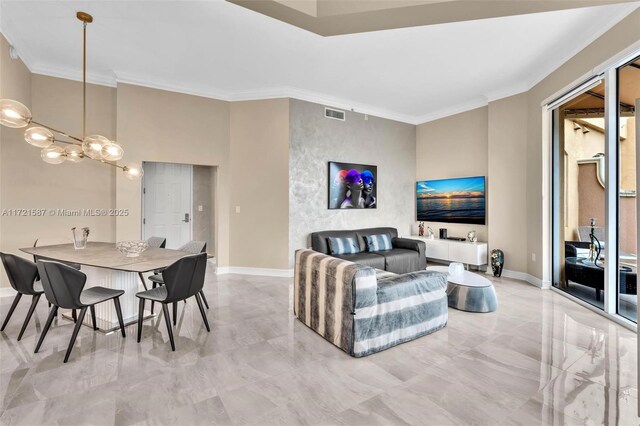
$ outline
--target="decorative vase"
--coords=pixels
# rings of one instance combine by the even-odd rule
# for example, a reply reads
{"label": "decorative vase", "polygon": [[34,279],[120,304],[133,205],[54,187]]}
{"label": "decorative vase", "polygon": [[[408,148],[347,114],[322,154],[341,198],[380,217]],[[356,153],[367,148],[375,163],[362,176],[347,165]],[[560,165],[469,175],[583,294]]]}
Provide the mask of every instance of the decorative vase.
{"label": "decorative vase", "polygon": [[451,262],[448,268],[448,272],[450,276],[459,276],[464,273],[464,267],[463,263]]}
{"label": "decorative vase", "polygon": [[75,227],[71,228],[73,239],[74,247],[76,250],[81,249],[85,249],[87,241],[89,234],[89,227],[84,227],[79,230]]}
{"label": "decorative vase", "polygon": [[475,230],[472,230],[474,231],[470,231],[467,235],[467,238],[469,242],[476,243],[477,241],[477,235]]}
{"label": "decorative vase", "polygon": [[504,254],[502,250],[498,249],[493,249],[491,252],[491,265],[493,272],[494,276],[499,277],[501,276],[504,264]]}

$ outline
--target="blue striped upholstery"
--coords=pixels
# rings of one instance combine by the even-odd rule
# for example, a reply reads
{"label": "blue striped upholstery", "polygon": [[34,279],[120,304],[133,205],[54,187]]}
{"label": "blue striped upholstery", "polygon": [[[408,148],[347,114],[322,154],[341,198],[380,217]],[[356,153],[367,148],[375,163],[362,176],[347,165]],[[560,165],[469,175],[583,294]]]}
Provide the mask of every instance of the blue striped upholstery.
{"label": "blue striped upholstery", "polygon": [[380,234],[376,235],[365,236],[366,245],[367,247],[367,251],[372,252],[392,249],[392,244],[390,236],[387,234]]}
{"label": "blue striped upholstery", "polygon": [[331,255],[350,254],[360,253],[360,248],[358,244],[354,238],[340,238],[328,237],[328,243]]}
{"label": "blue striped upholstery", "polygon": [[355,357],[362,357],[423,336],[445,327],[448,319],[447,296],[446,292],[447,280],[444,274],[427,271],[392,276],[384,279],[378,279],[373,268],[357,264],[310,250],[297,250],[296,254],[294,280],[294,312],[298,319],[336,346]]}

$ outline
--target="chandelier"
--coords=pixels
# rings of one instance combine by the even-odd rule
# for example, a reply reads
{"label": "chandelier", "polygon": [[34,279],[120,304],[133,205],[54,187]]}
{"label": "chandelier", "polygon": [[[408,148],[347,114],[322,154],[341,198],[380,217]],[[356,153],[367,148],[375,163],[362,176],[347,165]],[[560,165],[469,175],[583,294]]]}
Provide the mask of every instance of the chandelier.
{"label": "chandelier", "polygon": [[115,163],[124,156],[123,148],[116,142],[98,134],[86,135],[86,34],[87,24],[93,22],[92,16],[84,12],[77,12],[76,16],[83,24],[83,128],[82,139],[33,120],[30,110],[20,102],[9,99],[0,99],[0,124],[12,128],[23,128],[29,126],[24,133],[25,140],[30,144],[41,149],[41,159],[50,164],[60,164],[66,161],[77,163],[86,158],[104,163],[121,169],[124,173],[125,177],[131,180],[138,180],[143,174],[143,169],[139,163],[134,163],[122,166]]}

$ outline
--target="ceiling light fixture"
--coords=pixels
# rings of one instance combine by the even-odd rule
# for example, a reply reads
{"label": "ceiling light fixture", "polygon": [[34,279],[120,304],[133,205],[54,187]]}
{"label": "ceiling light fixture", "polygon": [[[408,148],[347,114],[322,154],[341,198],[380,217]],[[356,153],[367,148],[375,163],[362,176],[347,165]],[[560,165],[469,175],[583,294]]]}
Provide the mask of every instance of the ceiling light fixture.
{"label": "ceiling light fixture", "polygon": [[[83,24],[83,115],[82,119],[83,127],[82,139],[35,121],[29,109],[20,102],[9,99],[0,99],[0,124],[12,128],[23,128],[31,125],[35,125],[26,129],[24,136],[26,142],[41,149],[41,159],[50,164],[58,164],[68,161],[75,163],[79,162],[86,158],[98,161],[121,169],[129,180],[136,180],[143,176],[143,169],[139,163],[133,163],[126,166],[119,165],[115,162],[123,158],[124,150],[118,143],[100,135],[86,135],[86,32],[87,24],[93,22],[93,17],[87,13],[79,11],[75,15]],[[68,145],[64,148],[55,142]],[[56,138],[54,134],[60,135],[63,139]]]}

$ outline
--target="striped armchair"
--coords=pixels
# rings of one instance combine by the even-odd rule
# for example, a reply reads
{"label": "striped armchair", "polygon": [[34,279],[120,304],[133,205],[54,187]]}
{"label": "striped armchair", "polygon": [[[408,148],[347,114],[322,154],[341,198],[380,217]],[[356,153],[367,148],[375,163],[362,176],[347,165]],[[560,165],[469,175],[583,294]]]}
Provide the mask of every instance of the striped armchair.
{"label": "striped armchair", "polygon": [[296,317],[327,340],[354,357],[362,357],[434,332],[446,326],[448,317],[447,288],[446,276],[440,273],[423,271],[377,278],[376,269],[333,257],[311,250],[298,250],[295,257],[294,286],[294,309]]}

